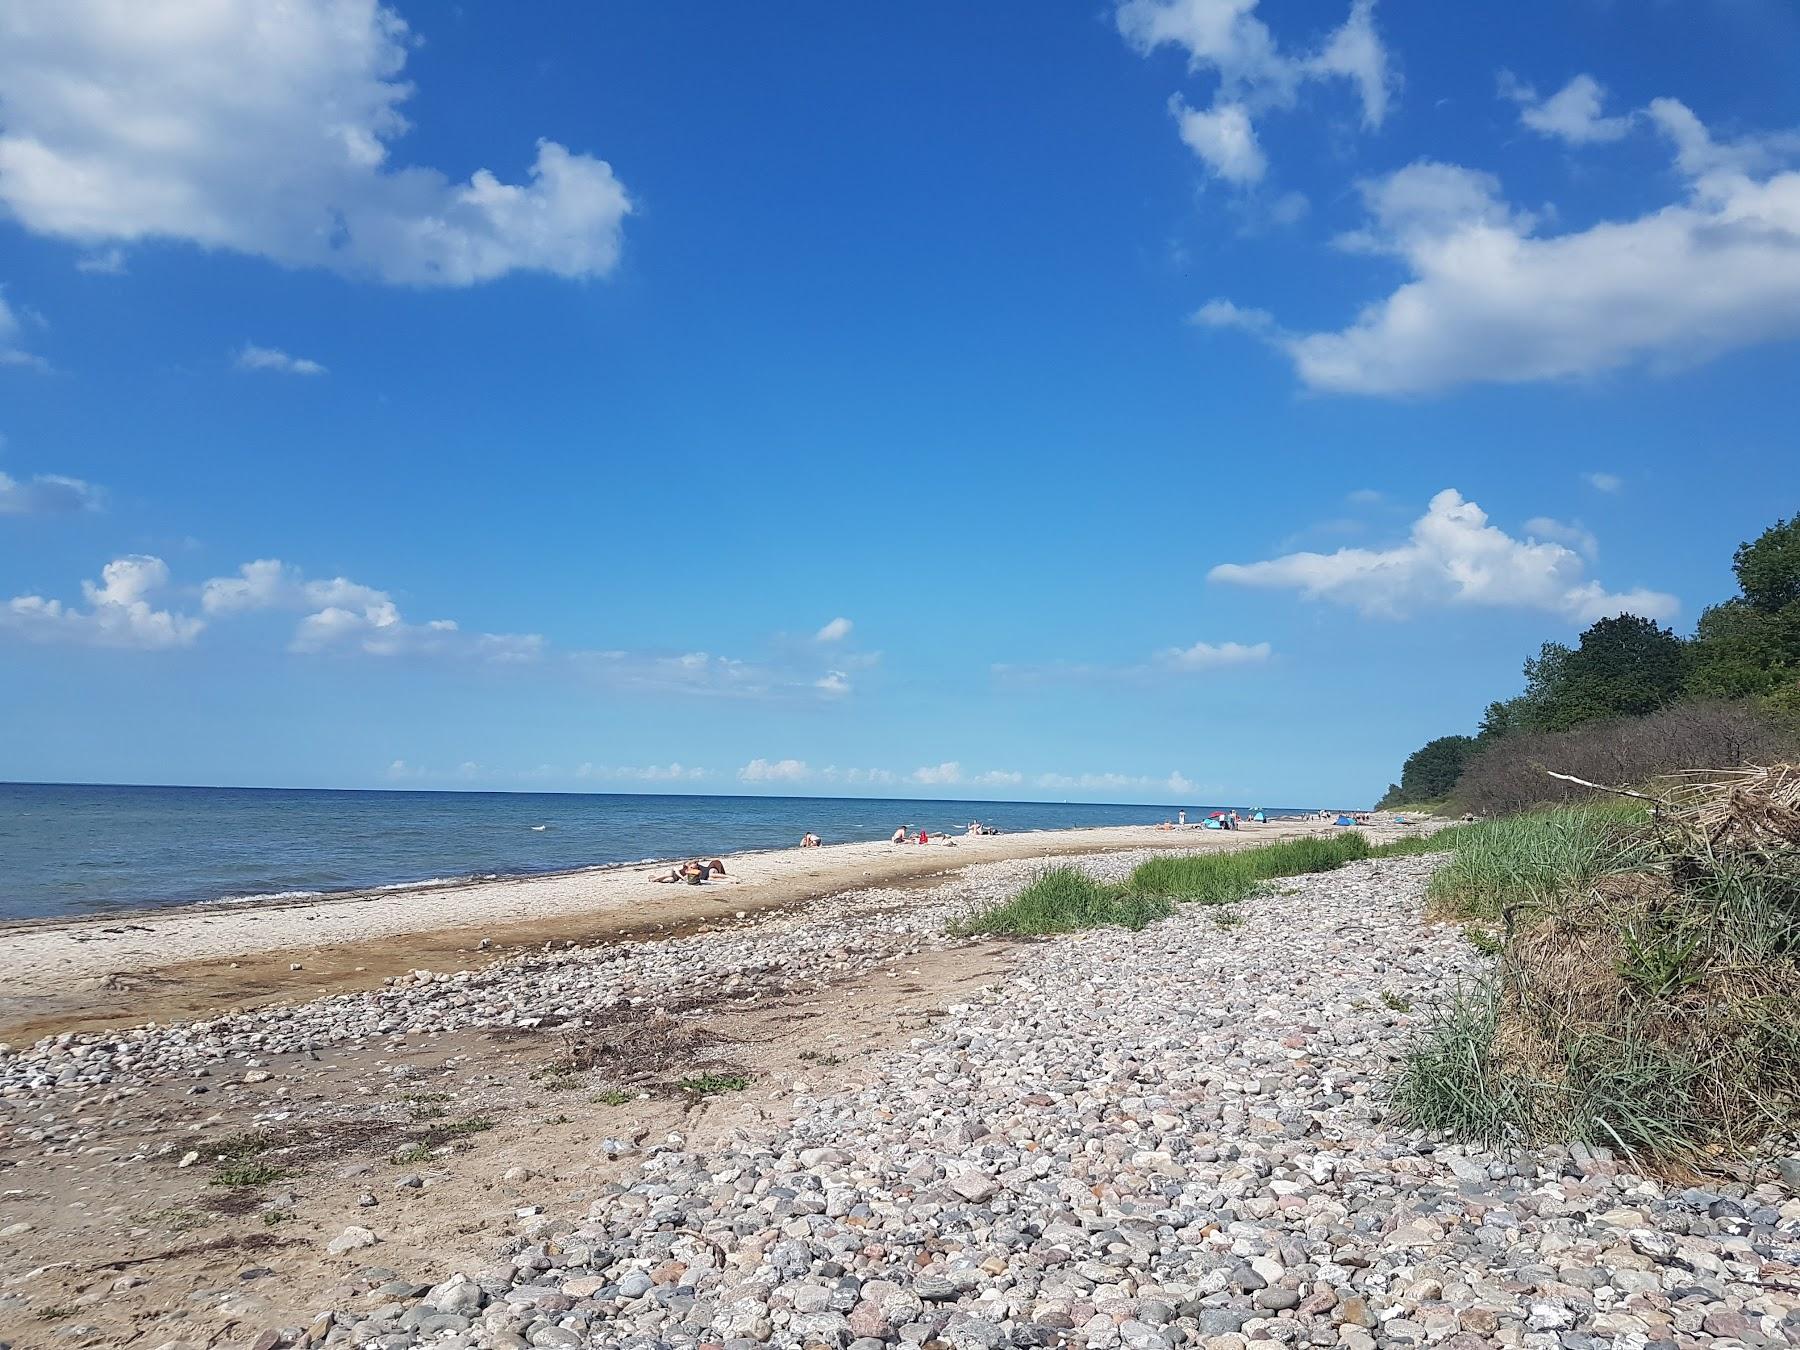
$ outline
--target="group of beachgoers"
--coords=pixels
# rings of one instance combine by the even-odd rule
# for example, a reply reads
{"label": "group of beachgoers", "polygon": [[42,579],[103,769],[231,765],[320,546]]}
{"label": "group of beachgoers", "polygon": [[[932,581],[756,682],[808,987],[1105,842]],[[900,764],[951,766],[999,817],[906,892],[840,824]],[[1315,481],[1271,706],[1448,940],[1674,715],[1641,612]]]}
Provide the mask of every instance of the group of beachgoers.
{"label": "group of beachgoers", "polygon": [[1236,810],[1214,811],[1193,826],[1189,825],[1185,810],[1179,811],[1176,820],[1161,822],[1155,827],[1159,830],[1168,831],[1186,828],[1197,828],[1213,830],[1235,830],[1247,823],[1265,824],[1268,816],[1263,808],[1258,808],[1246,815],[1241,814]]}

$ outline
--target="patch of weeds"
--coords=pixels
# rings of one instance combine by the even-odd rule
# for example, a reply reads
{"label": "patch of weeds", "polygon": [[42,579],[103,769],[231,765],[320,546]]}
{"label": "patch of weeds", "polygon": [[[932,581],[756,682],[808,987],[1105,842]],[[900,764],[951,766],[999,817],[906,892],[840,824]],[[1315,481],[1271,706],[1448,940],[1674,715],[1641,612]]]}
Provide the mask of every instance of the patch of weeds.
{"label": "patch of weeds", "polygon": [[618,1089],[609,1089],[596,1094],[590,1098],[591,1103],[610,1106],[621,1106],[635,1100],[636,1094]]}
{"label": "patch of weeds", "polygon": [[427,1161],[431,1156],[431,1149],[422,1143],[415,1143],[392,1154],[392,1161],[397,1164],[403,1165]]}
{"label": "patch of weeds", "polygon": [[1702,935],[1696,932],[1685,937],[1650,925],[1628,924],[1623,926],[1620,934],[1624,952],[1617,965],[1619,977],[1639,995],[1655,998],[1673,995],[1700,982],[1703,976],[1694,959],[1702,944]]}
{"label": "patch of weeds", "polygon": [[530,1080],[536,1082],[543,1088],[550,1091],[563,1091],[579,1089],[582,1085],[577,1068],[570,1062],[558,1062],[541,1066],[529,1075]]}
{"label": "patch of weeds", "polygon": [[495,1127],[495,1121],[486,1117],[471,1117],[433,1127],[429,1133],[431,1139],[438,1142],[488,1131]]}
{"label": "patch of weeds", "polygon": [[432,1103],[424,1103],[414,1102],[410,1108],[410,1118],[415,1121],[427,1121],[441,1118],[449,1114],[446,1107]]}
{"label": "patch of weeds", "polygon": [[262,1221],[265,1226],[273,1226],[290,1221],[295,1217],[291,1211],[276,1209],[263,1211]]}
{"label": "patch of weeds", "polygon": [[450,1093],[438,1091],[404,1093],[403,1099],[410,1104],[447,1102],[452,1099]]}
{"label": "patch of weeds", "polygon": [[1241,911],[1233,907],[1220,908],[1214,916],[1213,921],[1215,927],[1224,930],[1234,929],[1242,926],[1244,919]]}
{"label": "patch of weeds", "polygon": [[55,1305],[37,1310],[32,1314],[37,1321],[55,1321],[68,1319],[77,1315],[79,1309],[70,1305]]}
{"label": "patch of weeds", "polygon": [[1381,995],[1381,1003],[1390,1010],[1399,1013],[1409,1013],[1413,1011],[1413,1005],[1411,1001],[1402,996],[1391,991],[1384,991]]}
{"label": "patch of weeds", "polygon": [[676,1086],[681,1090],[698,1095],[712,1095],[721,1093],[742,1091],[748,1087],[750,1079],[747,1075],[739,1073],[710,1073],[681,1080]]}
{"label": "patch of weeds", "polygon": [[261,1187],[286,1178],[291,1174],[286,1170],[269,1163],[251,1160],[244,1160],[225,1164],[218,1169],[210,1180],[210,1185],[235,1189]]}
{"label": "patch of weeds", "polygon": [[560,1125],[573,1123],[572,1118],[565,1114],[558,1114],[557,1116],[546,1119],[543,1123],[549,1125]]}
{"label": "patch of weeds", "polygon": [[840,1065],[844,1062],[842,1057],[835,1055],[812,1050],[801,1051],[798,1057],[803,1061],[825,1067],[834,1067]]}
{"label": "patch of weeds", "polygon": [[1477,923],[1471,922],[1463,925],[1462,936],[1482,956],[1493,957],[1498,956],[1504,949],[1504,940],[1501,935]]}
{"label": "patch of weeds", "polygon": [[227,1137],[213,1146],[211,1150],[216,1158],[225,1162],[239,1162],[253,1158],[273,1147],[279,1142],[277,1136],[265,1131],[253,1131]]}
{"label": "patch of weeds", "polygon": [[210,1216],[194,1209],[183,1207],[168,1207],[149,1212],[139,1217],[136,1221],[147,1227],[162,1227],[177,1235],[207,1226],[212,1220]]}

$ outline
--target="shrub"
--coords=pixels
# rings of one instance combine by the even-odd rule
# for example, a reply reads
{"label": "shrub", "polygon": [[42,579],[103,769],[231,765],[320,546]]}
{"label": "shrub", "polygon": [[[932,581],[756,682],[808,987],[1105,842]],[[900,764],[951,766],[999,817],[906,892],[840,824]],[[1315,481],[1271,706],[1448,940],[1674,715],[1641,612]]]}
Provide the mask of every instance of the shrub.
{"label": "shrub", "polygon": [[[1470,829],[1441,877],[1457,877],[1456,895],[1476,909],[1505,912],[1516,921],[1491,978],[1459,995],[1411,1046],[1394,1091],[1395,1109],[1411,1123],[1490,1145],[1512,1138],[1596,1142],[1667,1171],[1706,1165],[1722,1158],[1747,1160],[1800,1129],[1800,874],[1800,771],[1781,769],[1733,775],[1683,790],[1648,830],[1615,808],[1566,808]],[[1503,898],[1481,898],[1483,886],[1531,900],[1524,910]]]}
{"label": "shrub", "polygon": [[976,913],[955,927],[962,934],[1035,935],[1062,933],[1112,926],[1138,930],[1174,911],[1168,900],[1100,882],[1078,869],[1064,866],[1044,870],[1014,898]]}
{"label": "shrub", "polygon": [[1696,766],[1720,770],[1750,763],[1768,763],[1800,752],[1800,736],[1791,725],[1754,701],[1683,703],[1643,717],[1591,722],[1566,732],[1516,733],[1497,738],[1470,757],[1452,795],[1452,806],[1486,816],[1526,810],[1535,806],[1590,799],[1589,790],[1548,776],[1546,768],[1615,786],[1642,785],[1664,775]]}

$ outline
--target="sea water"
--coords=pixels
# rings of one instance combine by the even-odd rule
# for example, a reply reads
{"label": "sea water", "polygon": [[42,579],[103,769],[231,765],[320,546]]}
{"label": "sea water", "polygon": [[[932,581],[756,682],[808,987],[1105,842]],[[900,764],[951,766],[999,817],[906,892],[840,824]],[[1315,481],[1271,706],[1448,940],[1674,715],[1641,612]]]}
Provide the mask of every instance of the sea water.
{"label": "sea water", "polygon": [[252,904],[276,898],[470,877],[527,875],[578,868],[796,845],[807,830],[829,843],[883,839],[901,826],[958,834],[974,819],[1007,831],[1159,823],[1185,808],[1191,821],[1216,808],[1183,804],[1103,804],[701,795],[360,791],[34,784],[0,784],[0,919],[57,917],[132,907],[230,900]]}

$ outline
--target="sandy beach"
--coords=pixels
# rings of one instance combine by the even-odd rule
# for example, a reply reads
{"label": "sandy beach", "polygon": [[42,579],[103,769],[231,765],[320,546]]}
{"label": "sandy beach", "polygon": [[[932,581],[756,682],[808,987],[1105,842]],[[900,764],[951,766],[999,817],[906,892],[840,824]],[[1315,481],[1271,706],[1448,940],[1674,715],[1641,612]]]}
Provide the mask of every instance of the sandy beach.
{"label": "sandy beach", "polygon": [[698,886],[656,884],[668,864],[601,868],[518,878],[366,891],[298,901],[108,912],[105,916],[13,924],[1,929],[8,978],[0,995],[0,1042],[23,1044],[47,1034],[176,1019],[366,988],[417,969],[454,970],[474,967],[527,947],[673,936],[851,888],[915,884],[976,863],[1151,848],[1174,850],[1229,848],[1333,829],[1315,820],[1276,821],[1228,833],[1197,828],[1110,827],[935,838],[927,845],[874,842],[729,854],[726,877]]}

